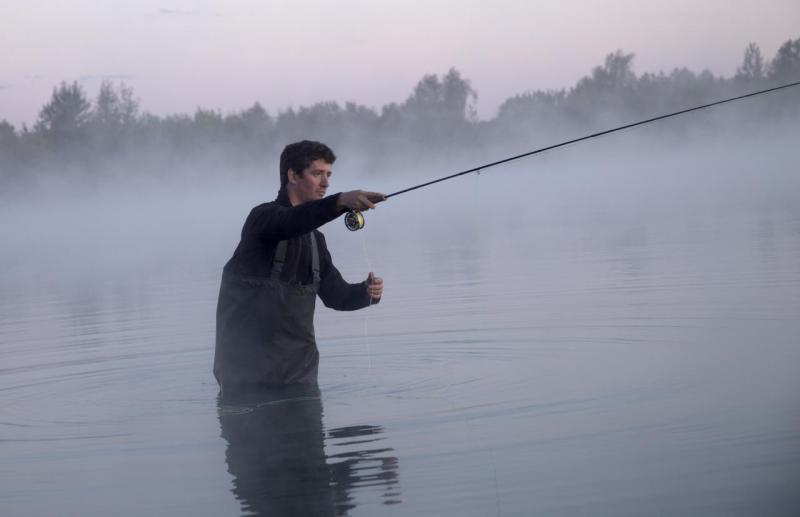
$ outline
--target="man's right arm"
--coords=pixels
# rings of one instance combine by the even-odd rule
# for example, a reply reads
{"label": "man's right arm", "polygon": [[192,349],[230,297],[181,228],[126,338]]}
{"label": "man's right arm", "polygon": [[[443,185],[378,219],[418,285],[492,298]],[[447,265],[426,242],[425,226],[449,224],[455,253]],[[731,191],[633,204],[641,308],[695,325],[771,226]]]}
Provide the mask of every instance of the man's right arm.
{"label": "man's right arm", "polygon": [[351,210],[367,210],[375,208],[375,204],[386,199],[385,194],[358,190],[330,195],[320,200],[306,202],[295,206],[285,206],[274,203],[270,203],[254,208],[249,215],[243,231],[256,235],[259,239],[271,241],[285,240],[308,233],[335,219],[345,212]]}
{"label": "man's right arm", "polygon": [[285,206],[274,203],[265,204],[254,208],[248,217],[245,227],[245,231],[263,240],[276,241],[287,240],[300,235],[306,234],[340,216],[345,211],[337,207],[339,194],[337,193],[319,200],[311,201],[294,206]]}

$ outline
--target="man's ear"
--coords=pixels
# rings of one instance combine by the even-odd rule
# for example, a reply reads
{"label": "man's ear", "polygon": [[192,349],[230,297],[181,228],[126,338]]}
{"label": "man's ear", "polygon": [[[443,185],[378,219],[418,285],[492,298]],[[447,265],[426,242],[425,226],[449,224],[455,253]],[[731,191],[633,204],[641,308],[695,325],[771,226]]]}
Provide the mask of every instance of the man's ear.
{"label": "man's ear", "polygon": [[298,175],[296,174],[294,170],[290,168],[287,172],[287,176],[288,182],[292,184],[296,184]]}

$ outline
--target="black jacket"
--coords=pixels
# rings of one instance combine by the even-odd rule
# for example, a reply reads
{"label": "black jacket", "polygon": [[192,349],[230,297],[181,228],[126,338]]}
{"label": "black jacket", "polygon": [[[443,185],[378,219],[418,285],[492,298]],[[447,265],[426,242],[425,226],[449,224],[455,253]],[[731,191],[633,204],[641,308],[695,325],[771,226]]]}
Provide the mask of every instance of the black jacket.
{"label": "black jacket", "polygon": [[254,277],[269,277],[277,244],[282,240],[288,240],[286,260],[281,277],[283,281],[305,285],[312,284],[310,240],[309,232],[314,231],[319,245],[321,282],[318,294],[326,306],[338,310],[356,310],[370,305],[365,281],[355,284],[346,283],[332,261],[323,234],[317,228],[337,218],[346,211],[336,209],[339,193],[322,199],[293,206],[282,192],[275,201],[253,207],[245,222],[241,234],[241,240],[233,255],[224,268],[225,272]]}

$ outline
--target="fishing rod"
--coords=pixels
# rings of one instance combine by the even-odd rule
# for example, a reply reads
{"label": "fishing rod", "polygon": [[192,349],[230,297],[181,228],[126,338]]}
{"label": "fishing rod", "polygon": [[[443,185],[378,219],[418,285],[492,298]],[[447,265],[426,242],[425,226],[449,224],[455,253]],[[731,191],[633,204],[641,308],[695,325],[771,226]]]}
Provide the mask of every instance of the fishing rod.
{"label": "fishing rod", "polygon": [[[800,85],[800,81],[795,82],[753,92],[666,114],[631,123],[537,149],[472,168],[410,187],[387,195],[383,198],[386,199],[464,175],[480,171],[506,163],[572,144],[642,125],[662,120],[684,114],[760,95]],[[352,231],[362,229],[366,223],[363,214],[359,211],[354,210],[347,213],[344,220],[347,228]]]}

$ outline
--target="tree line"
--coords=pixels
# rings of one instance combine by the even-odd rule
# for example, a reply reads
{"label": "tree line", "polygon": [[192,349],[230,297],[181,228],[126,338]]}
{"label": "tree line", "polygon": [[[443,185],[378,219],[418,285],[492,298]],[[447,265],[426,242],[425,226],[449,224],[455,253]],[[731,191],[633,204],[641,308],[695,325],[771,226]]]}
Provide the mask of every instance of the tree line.
{"label": "tree line", "polygon": [[[443,75],[424,75],[405,101],[375,109],[355,103],[324,102],[271,114],[258,102],[243,110],[226,114],[217,110],[198,108],[195,113],[158,116],[141,110],[140,102],[129,85],[103,82],[92,100],[78,82],[61,82],[41,109],[33,127],[17,127],[0,119],[0,186],[34,187],[56,175],[75,180],[102,181],[133,173],[162,178],[175,172],[231,174],[264,169],[266,160],[274,159],[286,143],[306,138],[323,140],[337,150],[356,150],[363,169],[378,170],[387,159],[445,159],[452,155],[477,153],[492,146],[552,143],[554,138],[579,134],[689,107],[753,90],[800,80],[800,38],[783,43],[772,59],[765,59],[755,42],[748,45],[734,77],[717,77],[707,70],[697,73],[687,69],[637,75],[633,71],[634,54],[618,51],[608,54],[603,62],[569,89],[528,91],[505,100],[492,120],[479,120],[475,112],[476,92],[469,81],[453,68]],[[750,103],[741,116],[744,122],[773,122],[800,114],[799,92]],[[670,124],[664,131],[684,131],[690,122]],[[706,117],[707,125],[729,123]]]}

